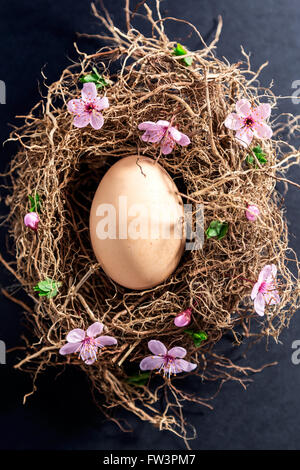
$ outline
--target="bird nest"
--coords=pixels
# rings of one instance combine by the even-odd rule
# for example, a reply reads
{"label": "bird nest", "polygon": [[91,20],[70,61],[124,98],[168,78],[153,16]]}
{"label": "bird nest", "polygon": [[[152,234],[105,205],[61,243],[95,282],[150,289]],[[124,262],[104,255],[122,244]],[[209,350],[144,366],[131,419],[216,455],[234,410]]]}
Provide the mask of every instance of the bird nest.
{"label": "bird nest", "polygon": [[[233,363],[228,353],[220,353],[222,338],[230,332],[232,341],[237,346],[247,339],[256,341],[263,337],[277,341],[299,304],[298,258],[288,246],[288,235],[282,198],[275,188],[277,181],[288,182],[284,174],[292,164],[299,164],[300,154],[277,134],[298,129],[295,123],[272,121],[273,137],[262,141],[254,140],[250,147],[244,148],[224,123],[238,99],[247,99],[254,107],[264,102],[270,103],[275,116],[276,98],[270,89],[260,87],[258,80],[260,70],[252,71],[248,56],[243,52],[243,61],[233,64],[216,58],[214,51],[222,26],[219,22],[216,37],[208,46],[191,23],[186,26],[203,41],[202,49],[181,55],[174,54],[176,43],[169,40],[164,30],[165,21],[182,21],[154,15],[145,2],[141,2],[152,31],[151,38],[131,27],[132,16],[127,6],[127,33],[115,27],[107,11],[101,16],[94,7],[94,13],[111,34],[98,37],[111,43],[94,54],[79,53],[80,60],[64,70],[59,80],[47,87],[47,97],[35,106],[26,118],[23,125],[12,132],[11,139],[18,142],[19,150],[12,160],[9,172],[11,182],[6,201],[9,206],[10,239],[15,261],[9,264],[2,260],[31,297],[31,306],[26,306],[26,318],[31,330],[26,342],[26,354],[15,367],[30,371],[36,388],[37,375],[48,366],[75,366],[82,369],[89,378],[95,399],[105,414],[120,406],[161,429],[171,430],[187,439],[190,435],[182,411],[183,400],[211,407],[209,400],[184,389],[185,374],[169,377],[152,373],[139,376],[139,363],[147,355],[149,339],[162,341],[167,347],[182,346],[187,350],[187,359],[198,366],[192,375],[204,391],[206,381],[214,381],[219,387],[228,380],[237,380],[244,387],[253,369]],[[101,178],[112,164],[129,154],[155,158],[176,182],[184,202],[204,206],[205,230],[214,220],[226,225],[228,232],[224,237],[206,236],[202,249],[185,252],[175,272],[162,284],[144,291],[129,290],[116,284],[103,272],[92,251],[88,228],[91,202]],[[87,126],[81,129],[75,128],[66,103],[80,95],[82,84],[79,80],[96,69],[106,81],[105,94],[111,106],[104,111],[104,125],[99,131]],[[77,328],[86,329],[96,321],[103,323],[108,334],[117,338],[118,345],[101,349],[97,362],[89,366],[75,355],[63,356],[59,354],[69,331]],[[190,146],[176,146],[169,155],[160,155],[157,145],[143,142],[138,126],[142,121],[169,120],[191,139]],[[266,305],[264,317],[256,315],[250,295],[262,267],[273,264],[278,268],[279,303]],[[40,197],[40,224],[36,233],[22,223],[28,207],[28,194]],[[38,296],[33,287],[45,279],[55,280],[58,289],[55,295]],[[189,308],[192,321],[187,329],[174,325],[175,315]],[[244,215],[248,203],[257,206],[261,214],[254,223]],[[266,161],[261,161],[251,149],[260,144]]]}

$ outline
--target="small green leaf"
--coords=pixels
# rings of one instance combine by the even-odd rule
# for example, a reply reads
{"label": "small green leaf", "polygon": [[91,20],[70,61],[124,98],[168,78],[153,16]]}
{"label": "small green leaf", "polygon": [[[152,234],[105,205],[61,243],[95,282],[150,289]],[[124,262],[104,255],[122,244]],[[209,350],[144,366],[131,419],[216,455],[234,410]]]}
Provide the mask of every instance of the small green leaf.
{"label": "small green leaf", "polygon": [[218,232],[217,230],[212,228],[208,228],[207,231],[207,238],[210,238],[218,236]]}
{"label": "small green leaf", "polygon": [[[178,56],[186,55],[188,52],[181,44],[177,43],[176,47],[174,47],[173,51],[173,55]],[[182,61],[186,66],[190,66],[193,62],[193,57],[185,57],[187,58],[183,58]]]}
{"label": "small green leaf", "polygon": [[202,340],[200,341],[207,340],[208,336],[207,335],[204,331],[200,331],[196,333],[194,333],[194,338],[198,339],[196,340]]}
{"label": "small green leaf", "polygon": [[[258,161],[263,165],[268,162],[267,161],[266,155],[262,150],[262,149],[259,145],[253,148],[252,147],[252,151],[255,155]],[[255,163],[255,159],[253,155],[252,154],[248,154],[246,158],[246,162],[251,166]],[[258,167],[256,164],[256,168],[258,168]]]}
{"label": "small green leaf", "polygon": [[98,79],[98,77],[94,74],[89,74],[85,75],[86,76],[80,78],[80,82],[85,83],[94,82],[92,83],[97,83]]}
{"label": "small green leaf", "polygon": [[145,372],[137,375],[130,376],[127,378],[127,382],[132,385],[137,386],[141,386],[145,385],[148,381],[150,376],[150,372]]}
{"label": "small green leaf", "polygon": [[63,284],[60,282],[47,278],[43,281],[40,281],[37,285],[33,287],[33,290],[38,293],[40,297],[44,296],[48,298],[52,298],[55,297],[58,293],[58,288]]}
{"label": "small green leaf", "polygon": [[227,235],[229,228],[229,224],[227,223],[223,223],[219,233],[218,238],[217,236],[218,240],[224,239],[223,238]]}
{"label": "small green leaf", "polygon": [[112,80],[106,79],[101,75],[99,73],[95,67],[93,67],[93,72],[95,73],[90,73],[80,78],[79,81],[82,83],[95,83],[97,89],[101,89],[105,87],[105,86],[109,86],[113,84]]}
{"label": "small green leaf", "polygon": [[201,331],[196,331],[189,329],[183,331],[188,334],[192,337],[195,346],[198,347],[201,345],[203,341],[207,340],[208,336],[207,335],[204,331],[200,330]]}
{"label": "small green leaf", "polygon": [[220,240],[225,237],[227,233],[229,228],[229,224],[227,222],[213,221],[212,221],[206,231],[206,235],[208,239],[212,238],[213,237],[217,237],[219,241]]}
{"label": "small green leaf", "polygon": [[40,196],[39,196],[36,192],[34,196],[28,195],[29,200],[30,204],[30,207],[29,212],[40,212],[41,208]]}

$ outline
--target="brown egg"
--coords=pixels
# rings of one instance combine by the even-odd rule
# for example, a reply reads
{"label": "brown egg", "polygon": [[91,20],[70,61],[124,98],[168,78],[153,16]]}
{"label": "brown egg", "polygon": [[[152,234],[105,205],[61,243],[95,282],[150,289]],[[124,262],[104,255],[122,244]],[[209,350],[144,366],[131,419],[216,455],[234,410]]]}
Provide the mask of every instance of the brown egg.
{"label": "brown egg", "polygon": [[121,159],[110,168],[102,179],[95,194],[90,213],[90,235],[93,248],[96,257],[106,274],[115,282],[128,288],[141,290],[153,287],[161,283],[171,275],[179,263],[185,244],[185,236],[183,220],[184,212],[182,200],[178,193],[177,187],[167,172],[155,161],[147,157],[130,156]]}

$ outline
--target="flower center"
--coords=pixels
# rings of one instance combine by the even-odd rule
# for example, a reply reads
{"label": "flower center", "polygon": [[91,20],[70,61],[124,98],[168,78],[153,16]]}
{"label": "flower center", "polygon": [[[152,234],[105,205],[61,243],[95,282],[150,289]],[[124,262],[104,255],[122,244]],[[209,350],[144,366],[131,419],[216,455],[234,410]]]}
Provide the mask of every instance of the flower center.
{"label": "flower center", "polygon": [[92,112],[95,108],[95,104],[91,102],[89,104],[88,102],[85,106],[85,111],[89,113],[93,113]]}
{"label": "flower center", "polygon": [[91,337],[88,337],[84,338],[84,339],[82,343],[87,346],[90,345],[92,346],[95,345],[95,339]]}
{"label": "flower center", "polygon": [[173,357],[169,355],[165,355],[164,358],[164,366],[167,368],[171,367],[174,362],[174,357]]}
{"label": "flower center", "polygon": [[95,339],[91,337],[86,337],[82,342],[81,347],[79,353],[79,355],[83,361],[90,360],[96,361],[97,360],[97,356],[98,348],[96,344]]}
{"label": "flower center", "polygon": [[244,126],[248,128],[252,128],[255,123],[254,119],[250,116],[249,116],[245,118],[244,121]]}
{"label": "flower center", "polygon": [[264,281],[264,283],[263,281],[259,288],[259,292],[263,294],[265,294],[268,290],[268,286],[267,282]]}

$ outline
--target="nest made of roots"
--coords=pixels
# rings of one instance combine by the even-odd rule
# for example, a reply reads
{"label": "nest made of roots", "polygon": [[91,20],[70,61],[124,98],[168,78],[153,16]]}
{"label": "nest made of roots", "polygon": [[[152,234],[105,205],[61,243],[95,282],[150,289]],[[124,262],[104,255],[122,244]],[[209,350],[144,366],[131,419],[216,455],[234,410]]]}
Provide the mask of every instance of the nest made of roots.
{"label": "nest made of roots", "polygon": [[[220,31],[220,23],[213,43],[191,53],[194,63],[187,68],[172,52],[174,45],[165,35],[163,19],[154,20],[151,10],[143,4],[154,35],[148,37],[130,27],[130,14],[127,7],[128,33],[123,33],[115,28],[107,12],[103,18],[94,8],[95,14],[111,33],[111,45],[92,55],[80,54],[81,61],[64,70],[59,80],[48,87],[47,98],[34,107],[22,126],[12,133],[11,138],[20,144],[20,150],[12,161],[10,171],[12,190],[7,199],[15,263],[7,265],[24,287],[34,303],[33,308],[26,307],[34,341],[27,339],[27,354],[15,367],[30,370],[35,380],[39,372],[49,365],[74,364],[83,369],[90,379],[94,391],[105,396],[104,413],[119,405],[162,429],[169,429],[187,438],[181,403],[185,399],[211,406],[207,400],[183,391],[177,378],[150,379],[148,385],[137,387],[127,381],[130,372],[138,372],[139,361],[147,354],[147,341],[160,338],[168,347],[181,344],[187,348],[189,359],[200,364],[194,375],[221,383],[232,378],[243,384],[252,369],[232,364],[230,358],[216,352],[216,346],[225,333],[232,332],[233,341],[238,345],[245,338],[278,337],[299,305],[298,260],[288,246],[287,229],[281,199],[275,190],[276,180],[287,181],[282,175],[291,165],[299,162],[299,153],[286,142],[275,138],[285,125],[276,120],[273,139],[262,143],[269,162],[250,166],[245,161],[247,153],[222,124],[238,99],[247,98],[254,106],[263,100],[276,107],[276,98],[270,89],[261,88],[257,82],[258,72],[252,72],[248,57],[244,54],[244,61],[233,65],[217,59],[213,53]],[[173,178],[185,196],[184,202],[204,204],[206,227],[214,219],[229,222],[229,234],[222,240],[208,239],[201,250],[186,252],[174,274],[163,284],[143,292],[125,289],[113,283],[97,263],[90,244],[88,223],[91,201],[102,176],[117,159],[136,154],[158,158],[158,149],[142,142],[138,128],[140,122],[172,118],[181,131],[190,136],[191,146],[175,149],[172,154],[160,157],[160,163]],[[104,114],[105,124],[99,132],[89,127],[75,129],[66,105],[68,101],[80,95],[80,77],[96,66],[105,76],[115,62],[120,68],[118,74],[109,77],[115,83],[104,90],[111,106]],[[94,321],[103,321],[108,332],[118,338],[118,346],[103,351],[94,366],[87,366],[74,357],[67,359],[57,353],[72,328],[86,328]],[[255,280],[263,266],[272,263],[278,266],[282,303],[267,309],[265,317],[258,318],[249,299],[252,285],[246,280]],[[174,315],[193,305],[193,327],[206,331],[208,339],[196,348],[189,335],[174,326]],[[41,224],[37,235],[22,224],[27,209],[28,194],[40,194],[42,202]],[[62,281],[58,296],[51,299],[39,298],[33,293],[33,285],[47,277]],[[250,202],[259,206],[262,215],[256,223],[249,223],[244,215],[245,205]],[[293,275],[286,263],[293,261]],[[189,25],[202,41],[199,31]],[[165,386],[164,404],[160,399]]]}

